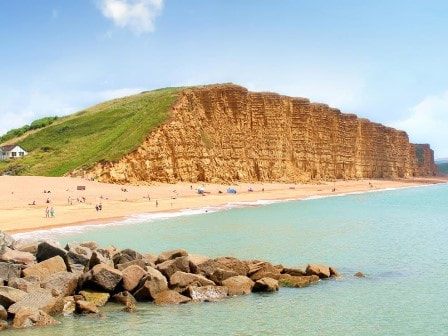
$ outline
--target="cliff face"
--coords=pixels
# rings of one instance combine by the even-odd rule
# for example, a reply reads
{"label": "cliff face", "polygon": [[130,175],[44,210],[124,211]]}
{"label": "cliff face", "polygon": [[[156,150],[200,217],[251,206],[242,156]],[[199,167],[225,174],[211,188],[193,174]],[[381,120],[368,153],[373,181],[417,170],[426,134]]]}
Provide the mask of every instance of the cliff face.
{"label": "cliff face", "polygon": [[290,182],[352,178],[388,178],[432,175],[437,172],[433,159],[433,153],[428,145],[411,145],[406,133],[348,114],[343,114],[338,110],[323,104],[310,103],[308,99],[287,97],[272,93],[253,93],[242,87],[228,84],[194,88],[183,91],[172,109],[172,118],[148,136],[147,140],[135,151],[127,155],[117,162],[99,164],[87,174],[102,181],[120,183],[142,183],[150,181],[170,182],[183,181],[229,182],[234,181],[279,181]]}

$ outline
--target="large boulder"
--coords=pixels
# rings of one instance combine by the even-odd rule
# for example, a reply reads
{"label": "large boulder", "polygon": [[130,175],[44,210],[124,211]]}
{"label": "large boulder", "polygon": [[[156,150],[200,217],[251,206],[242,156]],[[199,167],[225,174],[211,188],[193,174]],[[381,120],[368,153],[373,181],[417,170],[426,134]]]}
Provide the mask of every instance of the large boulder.
{"label": "large boulder", "polygon": [[[208,259],[208,260],[195,264],[194,263],[195,269],[195,273],[198,274],[202,275],[208,278],[218,269],[219,265],[216,261],[212,259]],[[238,273],[235,274],[238,275]]]}
{"label": "large boulder", "polygon": [[[150,263],[155,265],[157,261],[158,258],[159,257],[151,253],[146,253],[142,255],[143,259],[144,259],[150,262]],[[153,267],[155,266],[150,266]]]}
{"label": "large boulder", "polygon": [[78,274],[67,272],[58,272],[46,278],[42,283],[42,288],[50,290],[56,290],[60,292],[64,296],[68,296],[72,295],[77,287],[79,276]]}
{"label": "large boulder", "polygon": [[333,277],[340,277],[340,273],[336,270],[337,269],[333,267],[329,267],[330,272],[330,276]]}
{"label": "large boulder", "polygon": [[0,232],[0,254],[2,254],[6,248],[9,248],[13,249],[15,244],[15,239],[10,235],[5,232],[1,231]]}
{"label": "large boulder", "polygon": [[190,263],[187,255],[173,259],[171,259],[157,265],[157,269],[164,275],[168,278],[170,278],[175,272],[180,271],[188,273],[190,272]]}
{"label": "large boulder", "polygon": [[96,305],[94,306],[100,307],[105,305],[108,301],[110,297],[110,294],[108,293],[91,290],[83,290],[78,293],[84,297],[85,301],[91,302]]}
{"label": "large boulder", "polygon": [[52,243],[44,241],[44,242],[39,243],[38,247],[37,248],[36,258],[38,262],[39,262],[52,258],[56,256],[59,256],[64,259],[67,253],[67,251],[61,248],[54,243]]}
{"label": "large boulder", "polygon": [[202,286],[204,287],[189,286],[187,292],[189,297],[194,301],[215,301],[224,298],[228,296],[228,288],[221,286]]}
{"label": "large boulder", "polygon": [[282,272],[280,273],[284,274],[288,274],[292,276],[305,276],[306,274],[307,273],[303,270],[298,268],[283,268]]}
{"label": "large boulder", "polygon": [[265,277],[256,281],[254,286],[253,289],[254,292],[273,292],[278,291],[279,287],[279,285],[278,280],[269,277]]}
{"label": "large boulder", "polygon": [[114,267],[121,271],[123,271],[128,267],[136,265],[145,270],[148,263],[143,259],[138,259],[131,261],[121,264],[114,265],[116,266]]}
{"label": "large boulder", "polygon": [[319,277],[317,275],[307,276],[294,276],[287,274],[281,274],[279,278],[279,285],[283,287],[288,287],[299,288],[306,287],[318,281],[319,281]]}
{"label": "large boulder", "polygon": [[9,328],[9,325],[7,321],[5,320],[0,320],[0,331],[3,330],[5,330]]}
{"label": "large boulder", "polygon": [[111,256],[109,251],[101,249],[96,249],[98,250],[93,251],[89,262],[89,267],[90,269],[99,264],[105,264],[114,267],[114,263]]}
{"label": "large boulder", "polygon": [[23,242],[17,242],[14,249],[19,251],[26,252],[33,254],[35,256],[37,252],[38,242],[25,243]]}
{"label": "large boulder", "polygon": [[88,301],[82,300],[77,300],[76,303],[76,312],[80,314],[98,314],[99,312],[99,310],[97,306],[93,303]]}
{"label": "large boulder", "polygon": [[274,279],[278,279],[280,275],[280,270],[276,268],[271,264],[268,262],[258,262],[260,263],[253,264],[251,265],[249,270],[248,275],[253,281],[256,281],[262,278],[267,277]]}
{"label": "large boulder", "polygon": [[35,262],[35,259],[34,255],[28,252],[24,252],[16,250],[13,250],[9,248],[6,248],[3,253],[0,257],[0,260],[7,262],[11,262],[15,264],[22,264],[26,265],[31,264]]}
{"label": "large boulder", "polygon": [[159,270],[149,267],[147,273],[142,280],[134,294],[135,298],[140,301],[152,300],[158,294],[168,289],[168,285],[167,280]]}
{"label": "large boulder", "polygon": [[123,264],[132,261],[140,259],[142,259],[142,255],[136,251],[135,251],[131,249],[125,249],[113,255],[113,261],[115,265],[119,264]]}
{"label": "large boulder", "polygon": [[221,257],[215,259],[216,263],[220,266],[216,266],[223,269],[234,271],[240,275],[245,276],[249,273],[249,268],[247,264],[236,258],[232,257]]}
{"label": "large boulder", "polygon": [[76,309],[76,304],[73,296],[66,296],[68,297],[64,297],[64,301],[62,314],[65,316],[68,316],[73,315]]}
{"label": "large boulder", "polygon": [[31,277],[17,278],[13,279],[9,281],[9,287],[12,287],[23,291],[29,293],[40,289],[41,287],[39,278],[33,276],[29,276]]}
{"label": "large boulder", "polygon": [[170,260],[177,259],[175,258],[181,257],[188,256],[188,252],[182,249],[175,249],[177,250],[173,250],[162,252],[158,257],[156,264],[159,264],[167,261]]}
{"label": "large boulder", "polygon": [[21,290],[15,288],[4,286],[0,286],[0,305],[1,305],[7,309],[8,308],[13,304],[17,302],[25,296],[27,295],[27,293]]}
{"label": "large boulder", "polygon": [[320,278],[329,278],[331,275],[330,269],[329,267],[315,264],[309,264],[306,269],[306,275],[310,276],[312,275],[316,275]]}
{"label": "large boulder", "polygon": [[22,268],[20,265],[3,262],[0,262],[0,279],[2,279],[9,282],[11,280],[16,278],[20,278],[21,272],[22,272]]}
{"label": "large boulder", "polygon": [[222,282],[222,285],[228,288],[230,297],[231,296],[238,295],[250,294],[254,285],[254,282],[249,278],[245,276],[239,275],[240,276],[235,276],[227,279]]}
{"label": "large boulder", "polygon": [[88,248],[92,251],[98,249],[99,246],[98,243],[97,243],[93,241],[85,241],[87,242],[83,242],[79,243],[80,246]]}
{"label": "large boulder", "polygon": [[60,324],[60,322],[56,320],[44,311],[30,307],[23,307],[16,312],[12,325],[13,328],[18,328],[39,327],[52,326]]}
{"label": "large boulder", "polygon": [[213,274],[209,276],[209,279],[216,283],[217,284],[221,285],[223,281],[231,277],[239,275],[238,274],[238,273],[234,271],[230,270],[225,270],[218,268],[213,272]]}
{"label": "large boulder", "polygon": [[32,308],[36,309],[41,310],[49,314],[54,314],[62,312],[64,303],[63,298],[59,293],[55,293],[55,291],[45,289],[41,289],[35,291],[31,293],[28,293],[15,303],[8,308],[8,312],[11,314],[16,314],[21,308],[26,307]]}
{"label": "large boulder", "polygon": [[189,286],[194,286],[198,287],[205,286],[214,286],[215,284],[214,282],[208,279],[201,275],[194,274],[178,271],[171,276],[170,281],[170,286],[176,288],[185,288]]}
{"label": "large boulder", "polygon": [[122,279],[122,272],[113,268],[110,266],[102,264],[99,264],[91,269],[90,273],[91,277],[90,276],[90,281],[97,286],[107,291],[113,291],[118,284],[119,284]]}
{"label": "large boulder", "polygon": [[139,284],[142,279],[147,273],[144,269],[139,266],[135,265],[133,265],[124,269],[123,274],[123,288],[127,291],[133,291]]}
{"label": "large boulder", "polygon": [[92,254],[91,250],[85,247],[77,246],[70,249],[65,257],[65,261],[67,265],[68,270],[75,273],[81,273],[88,269],[90,261]]}
{"label": "large boulder", "polygon": [[24,277],[34,276],[39,278],[42,282],[48,277],[53,274],[60,272],[67,271],[66,265],[64,261],[61,256],[56,256],[51,258],[34,265],[30,266],[26,268],[22,271]]}
{"label": "large boulder", "polygon": [[154,303],[158,305],[175,304],[180,304],[189,302],[191,299],[185,296],[178,293],[178,292],[171,290],[167,290],[156,295],[154,299]]}

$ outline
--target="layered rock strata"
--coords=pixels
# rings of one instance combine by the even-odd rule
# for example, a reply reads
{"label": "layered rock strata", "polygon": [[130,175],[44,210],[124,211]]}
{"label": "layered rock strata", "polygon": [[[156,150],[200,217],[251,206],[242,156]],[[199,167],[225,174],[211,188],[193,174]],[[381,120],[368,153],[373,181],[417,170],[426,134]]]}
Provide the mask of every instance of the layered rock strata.
{"label": "layered rock strata", "polygon": [[105,182],[142,184],[149,181],[170,182],[185,181],[196,182],[200,181],[219,183],[242,181],[250,182],[257,181],[303,182],[317,180],[368,178],[410,178],[416,176],[431,176],[437,173],[432,151],[428,145],[412,145],[406,133],[350,114],[345,114],[324,104],[311,103],[308,99],[283,96],[273,93],[255,93],[237,85],[225,84],[193,88],[184,90],[172,108],[172,115],[170,120],[150,134],[140,147],[117,162],[106,162],[98,165],[86,175]]}

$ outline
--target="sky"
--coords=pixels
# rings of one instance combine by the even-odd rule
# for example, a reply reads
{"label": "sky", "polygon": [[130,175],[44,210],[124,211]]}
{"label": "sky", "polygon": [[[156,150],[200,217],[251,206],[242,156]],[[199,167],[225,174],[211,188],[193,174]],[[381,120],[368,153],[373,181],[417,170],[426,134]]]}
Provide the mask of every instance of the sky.
{"label": "sky", "polygon": [[448,1],[442,0],[130,0],[80,0],[72,1],[50,0],[0,0],[0,134],[44,116],[66,115],[106,100],[161,87],[233,82],[254,91],[272,91],[291,96],[308,97],[313,101],[326,103],[343,111],[407,131],[413,143],[431,143],[437,158],[448,157],[448,144],[445,139],[448,132]]}

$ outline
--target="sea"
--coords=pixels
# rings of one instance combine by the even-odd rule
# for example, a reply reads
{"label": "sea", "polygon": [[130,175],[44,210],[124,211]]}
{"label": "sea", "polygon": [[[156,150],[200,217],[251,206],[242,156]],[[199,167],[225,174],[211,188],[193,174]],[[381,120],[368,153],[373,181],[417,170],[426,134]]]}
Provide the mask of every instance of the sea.
{"label": "sea", "polygon": [[[169,214],[145,214],[131,217],[123,221],[97,225],[52,230],[15,236],[23,239],[47,237],[61,242],[95,240],[103,246],[111,245],[156,254],[169,249],[182,248],[192,253],[213,257],[234,256],[243,259],[260,259],[290,267],[305,267],[309,262],[334,266],[342,275],[337,279],[325,280],[306,288],[282,288],[276,293],[254,294],[226,299],[219,302],[160,307],[149,303],[139,303],[137,313],[124,313],[119,305],[109,304],[102,308],[103,317],[57,317],[63,323],[56,327],[3,331],[3,335],[96,335],[371,335],[448,335],[448,184],[429,186],[277,202],[266,200],[250,203],[234,203],[218,208],[191,209]],[[359,271],[365,273],[366,278],[357,278],[352,275]]]}

